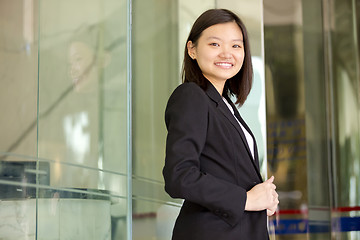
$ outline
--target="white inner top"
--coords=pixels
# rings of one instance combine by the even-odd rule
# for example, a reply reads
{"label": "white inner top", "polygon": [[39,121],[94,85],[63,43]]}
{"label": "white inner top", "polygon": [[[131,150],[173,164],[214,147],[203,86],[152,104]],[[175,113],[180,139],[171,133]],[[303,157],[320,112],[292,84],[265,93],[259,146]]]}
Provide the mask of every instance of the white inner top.
{"label": "white inner top", "polygon": [[223,100],[229,109],[240,126],[245,135],[246,139],[252,155],[253,159],[255,159],[254,154],[254,141],[251,135],[250,134],[244,127],[236,117],[234,113],[234,111],[230,104],[229,105],[228,101],[223,97],[222,96]]}

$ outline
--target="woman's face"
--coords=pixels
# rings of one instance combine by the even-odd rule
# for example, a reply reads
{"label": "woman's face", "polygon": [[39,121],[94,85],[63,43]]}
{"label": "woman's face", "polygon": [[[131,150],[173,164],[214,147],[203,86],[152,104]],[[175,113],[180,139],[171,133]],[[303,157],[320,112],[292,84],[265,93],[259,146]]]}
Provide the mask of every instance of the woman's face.
{"label": "woman's face", "polygon": [[240,70],[242,66],[245,54],[244,50],[243,35],[239,26],[234,22],[228,22],[214,25],[204,30],[197,42],[196,47],[190,40],[187,44],[189,56],[196,60],[203,74],[208,80],[214,84],[218,84],[221,82],[225,83],[226,80],[236,75]]}
{"label": "woman's face", "polygon": [[86,44],[82,42],[72,42],[69,48],[69,64],[70,76],[76,89],[85,86],[90,79],[92,74],[94,76],[94,58],[95,58],[93,50]]}

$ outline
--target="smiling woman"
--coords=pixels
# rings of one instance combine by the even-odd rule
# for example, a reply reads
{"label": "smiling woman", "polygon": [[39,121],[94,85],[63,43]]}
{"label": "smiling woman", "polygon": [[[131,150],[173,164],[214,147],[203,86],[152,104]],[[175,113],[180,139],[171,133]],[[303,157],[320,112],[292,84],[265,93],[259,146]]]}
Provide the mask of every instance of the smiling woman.
{"label": "smiling woman", "polygon": [[165,112],[165,120],[168,132],[166,146],[166,157],[163,172],[165,183],[165,189],[171,197],[185,199],[173,231],[173,240],[188,239],[194,240],[241,239],[263,240],[269,238],[267,231],[267,216],[273,215],[279,203],[273,176],[264,183],[260,174],[258,153],[255,139],[250,129],[240,115],[230,98],[233,94],[236,98],[236,104],[243,105],[251,89],[252,83],[252,67],[250,51],[246,28],[238,16],[228,10],[222,9],[213,9],[205,12],[195,21],[186,43],[184,60],[183,77],[184,83],[177,88],[170,97]]}
{"label": "smiling woman", "polygon": [[[237,99],[236,103],[242,106],[250,92],[252,85],[253,72],[249,41],[247,31],[245,26],[241,20],[234,13],[221,15],[211,14],[214,11],[208,11],[196,20],[188,37],[185,49],[182,77],[184,82],[194,82],[202,88],[205,89],[208,85],[209,80],[204,77],[203,70],[200,65],[203,62],[200,60],[194,61],[195,53],[199,53],[202,45],[208,45],[215,48],[219,47],[224,52],[218,53],[219,55],[217,60],[226,60],[227,54],[234,58],[234,54],[230,54],[230,50],[225,48],[235,49],[232,53],[237,52],[235,59],[241,59],[241,62],[237,62],[239,68],[232,77],[229,77],[224,86],[224,91],[226,94],[229,89],[231,94],[237,95]],[[208,14],[214,15],[209,19]],[[209,35],[204,38],[205,34]],[[201,42],[206,40],[206,43]],[[226,43],[221,41],[228,41]],[[240,81],[242,84],[238,84]]]}
{"label": "smiling woman", "polygon": [[244,58],[243,38],[242,31],[235,22],[227,22],[229,23],[217,24],[212,26],[204,30],[199,39],[196,45],[190,40],[187,42],[188,53],[193,60],[196,60],[204,76],[215,86],[219,93],[222,93],[225,81],[238,73],[242,66]]}

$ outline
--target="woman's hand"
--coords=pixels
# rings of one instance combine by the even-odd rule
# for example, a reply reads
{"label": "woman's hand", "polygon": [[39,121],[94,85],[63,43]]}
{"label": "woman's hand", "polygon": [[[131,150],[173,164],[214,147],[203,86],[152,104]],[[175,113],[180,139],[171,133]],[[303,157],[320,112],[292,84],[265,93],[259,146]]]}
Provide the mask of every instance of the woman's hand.
{"label": "woman's hand", "polygon": [[274,214],[276,210],[279,203],[278,196],[277,192],[275,191],[276,187],[274,183],[273,184],[274,178],[274,176],[273,176],[261,184],[256,185],[250,190],[247,193],[247,198],[245,206],[245,210],[250,211],[258,211],[267,210],[267,215],[270,216]]}

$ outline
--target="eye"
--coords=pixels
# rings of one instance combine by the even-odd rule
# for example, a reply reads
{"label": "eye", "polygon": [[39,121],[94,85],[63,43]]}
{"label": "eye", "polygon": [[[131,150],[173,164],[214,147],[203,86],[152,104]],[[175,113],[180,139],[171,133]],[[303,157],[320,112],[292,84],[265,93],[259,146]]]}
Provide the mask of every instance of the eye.
{"label": "eye", "polygon": [[242,46],[240,45],[236,45],[238,44],[234,45],[233,44],[233,48],[242,48]]}
{"label": "eye", "polygon": [[216,47],[220,45],[217,43],[211,43],[208,45],[213,46],[215,46]]}

